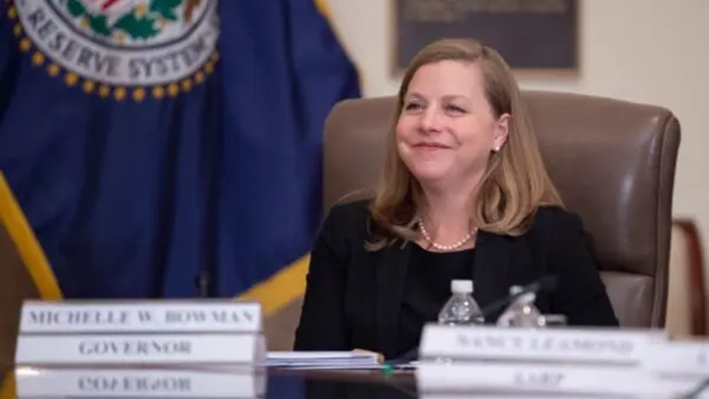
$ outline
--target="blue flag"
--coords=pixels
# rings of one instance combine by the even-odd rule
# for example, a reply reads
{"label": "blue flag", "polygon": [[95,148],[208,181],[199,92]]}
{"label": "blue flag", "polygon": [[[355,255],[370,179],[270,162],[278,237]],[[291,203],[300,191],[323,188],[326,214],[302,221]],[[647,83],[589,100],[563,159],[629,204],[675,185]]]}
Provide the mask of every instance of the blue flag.
{"label": "blue flag", "polygon": [[190,297],[200,294],[194,278],[204,274],[209,296],[234,296],[259,283],[308,251],[321,216],[320,157],[323,121],[336,101],[360,95],[356,71],[312,0],[231,1],[199,0],[4,0],[0,25],[0,166],[45,251],[65,297]]}
{"label": "blue flag", "polygon": [[218,235],[215,265],[234,265],[218,269],[218,292],[239,292],[275,273],[286,264],[305,254],[310,247],[321,218],[321,152],[324,121],[332,106],[341,99],[360,96],[357,73],[339,45],[327,22],[311,0],[275,1],[220,1],[221,18],[234,22],[223,25],[222,46],[234,51],[223,51],[221,63],[225,71],[223,84],[225,111],[222,120],[226,134],[221,156],[223,173],[220,179]]}

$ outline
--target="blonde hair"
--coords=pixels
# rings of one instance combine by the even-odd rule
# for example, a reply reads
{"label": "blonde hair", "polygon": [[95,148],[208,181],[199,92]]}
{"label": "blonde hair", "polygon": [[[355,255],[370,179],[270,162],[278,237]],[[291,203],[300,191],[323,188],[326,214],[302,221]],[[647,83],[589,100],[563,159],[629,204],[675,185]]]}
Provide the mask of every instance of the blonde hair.
{"label": "blonde hair", "polygon": [[471,224],[481,230],[501,234],[516,236],[526,232],[537,207],[541,205],[564,205],[544,165],[532,127],[523,103],[517,83],[508,65],[496,51],[474,40],[464,39],[445,39],[430,44],[421,50],[411,62],[405,74],[399,91],[395,117],[386,142],[385,162],[381,184],[370,206],[372,239],[365,246],[370,250],[378,250],[400,239],[414,241],[420,237],[416,227],[417,212],[423,203],[421,187],[400,158],[396,145],[395,128],[410,83],[417,70],[425,65],[450,60],[476,64],[480,66],[485,84],[485,96],[497,118],[508,112],[511,117],[507,140],[498,152],[492,153],[486,172],[479,183],[476,196],[472,202]]}

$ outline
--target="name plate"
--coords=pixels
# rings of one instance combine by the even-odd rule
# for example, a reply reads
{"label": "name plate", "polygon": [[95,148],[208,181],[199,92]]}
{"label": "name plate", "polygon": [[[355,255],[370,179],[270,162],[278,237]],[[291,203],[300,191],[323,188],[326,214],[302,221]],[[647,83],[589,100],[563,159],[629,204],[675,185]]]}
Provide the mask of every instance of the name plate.
{"label": "name plate", "polygon": [[[588,366],[569,364],[546,365],[532,364],[497,364],[493,363],[439,364],[432,362],[423,362],[417,367],[416,378],[419,391],[423,393],[448,392],[465,392],[469,394],[478,392],[530,393],[594,395],[598,396],[617,395],[636,397],[679,397],[690,392],[701,383],[701,379],[675,380],[663,379],[638,369],[608,366]],[[709,397],[709,391],[697,397],[704,398]]]}
{"label": "name plate", "polygon": [[647,353],[643,363],[643,367],[650,372],[656,373],[668,377],[678,377],[682,378],[689,377],[700,377],[707,378],[709,375],[709,341],[669,341],[655,343]]}
{"label": "name plate", "polygon": [[26,301],[22,309],[19,334],[14,363],[22,365],[131,364],[135,365],[154,364],[244,364],[265,368],[266,343],[262,331],[261,306],[256,302],[217,301],[118,301],[54,302]]}
{"label": "name plate", "polygon": [[30,336],[22,336],[18,341],[16,353],[16,364],[28,365],[107,364],[234,364],[246,364],[265,365],[265,343],[262,335],[250,334],[126,334],[115,335],[110,334],[96,335]]}
{"label": "name plate", "polygon": [[523,361],[578,363],[597,363],[634,366],[639,364],[646,355],[650,344],[666,339],[665,333],[660,330],[628,330],[593,328],[586,329],[566,328],[533,329],[515,328],[503,328],[495,326],[444,326],[431,324],[424,327],[420,352],[422,358],[447,358],[466,361],[494,360],[511,362]]}
{"label": "name plate", "polygon": [[35,333],[49,334],[58,333],[96,333],[181,332],[206,332],[258,333],[262,331],[262,320],[260,303],[254,302],[220,301],[161,301],[109,302],[93,301],[81,302],[25,301],[22,308],[20,327],[20,334]]}
{"label": "name plate", "polygon": [[16,394],[18,398],[81,397],[160,398],[258,398],[264,396],[266,389],[265,375],[261,373],[235,372],[231,370],[192,370],[158,369],[54,369],[28,368],[20,367],[15,370]]}

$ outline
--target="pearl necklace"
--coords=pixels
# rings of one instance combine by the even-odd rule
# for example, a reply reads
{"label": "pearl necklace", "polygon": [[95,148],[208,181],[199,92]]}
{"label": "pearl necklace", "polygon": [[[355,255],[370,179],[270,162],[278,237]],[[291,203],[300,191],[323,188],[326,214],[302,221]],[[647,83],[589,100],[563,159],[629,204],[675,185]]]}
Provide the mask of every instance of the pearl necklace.
{"label": "pearl necklace", "polygon": [[435,248],[440,251],[449,251],[454,250],[460,247],[470,240],[477,231],[477,228],[475,228],[463,238],[457,242],[453,244],[449,245],[445,245],[439,244],[433,241],[427,231],[421,218],[418,218],[418,222],[419,228],[424,238]]}

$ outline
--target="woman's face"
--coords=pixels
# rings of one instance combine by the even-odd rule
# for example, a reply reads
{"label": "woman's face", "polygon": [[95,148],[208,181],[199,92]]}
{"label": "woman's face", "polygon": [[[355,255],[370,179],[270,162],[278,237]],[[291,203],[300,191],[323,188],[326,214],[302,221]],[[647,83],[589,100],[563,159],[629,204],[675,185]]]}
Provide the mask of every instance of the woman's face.
{"label": "woman's face", "polygon": [[483,175],[492,150],[502,146],[507,136],[509,119],[508,113],[497,119],[486,98],[482,71],[477,63],[466,63],[458,61],[442,61],[422,66],[413,76],[404,99],[403,107],[396,128],[397,147],[400,157],[411,172],[421,183],[449,181],[453,184],[459,184],[461,179]]}

